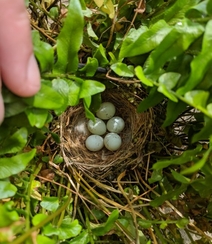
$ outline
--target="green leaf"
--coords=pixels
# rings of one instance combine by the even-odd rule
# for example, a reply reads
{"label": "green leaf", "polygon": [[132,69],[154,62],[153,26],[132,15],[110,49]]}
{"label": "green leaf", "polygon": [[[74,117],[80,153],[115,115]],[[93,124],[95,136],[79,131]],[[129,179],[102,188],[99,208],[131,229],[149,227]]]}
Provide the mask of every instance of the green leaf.
{"label": "green leaf", "polygon": [[85,111],[86,118],[90,119],[94,121],[95,119],[95,115],[91,112],[89,108],[91,104],[91,97],[85,97],[87,98],[83,98],[83,103]]}
{"label": "green leaf", "polygon": [[59,201],[58,197],[43,197],[43,198],[40,204],[43,208],[49,211],[54,211],[52,212],[56,211],[59,206]]}
{"label": "green leaf", "polygon": [[49,13],[52,19],[55,19],[59,17],[59,11],[58,7],[52,7],[49,11]]}
{"label": "green leaf", "polygon": [[75,1],[70,1],[68,9],[68,13],[66,18],[64,24],[63,28],[61,30],[57,40],[57,61],[55,65],[54,70],[55,73],[59,73],[76,72],[78,68],[78,52],[83,39],[83,37],[84,19],[80,1],[78,0],[73,0]]}
{"label": "green leaf", "polygon": [[[12,184],[8,181],[4,181],[0,180],[0,199],[10,198],[11,197],[15,195],[17,191],[17,190],[16,186]],[[2,215],[2,211],[0,210],[1,212],[0,221],[0,225],[1,227],[2,219],[1,221]],[[0,208],[1,210],[1,206],[0,204]]]}
{"label": "green leaf", "polygon": [[23,102],[24,101],[19,100],[19,101],[12,103],[6,103],[5,106],[5,118],[7,118],[21,113],[29,106],[27,105]]}
{"label": "green leaf", "polygon": [[208,1],[208,0],[207,1],[203,1],[189,9],[186,13],[186,17],[194,19],[195,18],[202,18],[203,15],[207,15],[207,7],[206,9]]}
{"label": "green leaf", "polygon": [[211,185],[212,179],[211,175],[203,179],[199,179],[195,180],[191,183],[191,185],[195,190],[196,191],[199,193],[202,198],[210,198],[212,189],[212,183]]}
{"label": "green leaf", "polygon": [[132,71],[126,64],[118,62],[119,63],[112,64],[110,68],[118,75],[124,77],[134,77],[134,73]]}
{"label": "green leaf", "polygon": [[0,155],[12,153],[16,153],[23,149],[24,146],[26,145],[27,141],[28,132],[27,132],[26,128],[20,128],[20,129],[16,131],[13,135],[9,136],[4,140],[2,144],[0,144]]}
{"label": "green leaf", "polygon": [[202,109],[202,108],[204,109],[206,105],[209,95],[209,92],[208,91],[196,90],[192,90],[194,91],[187,92],[184,97],[185,101],[190,105],[198,109]]}
{"label": "green leaf", "polygon": [[14,223],[14,222],[19,220],[19,217],[16,211],[12,210],[12,208],[13,202],[9,201],[11,202],[7,202],[3,204],[0,204],[0,213],[1,211],[0,218],[0,228],[9,226],[10,224]]}
{"label": "green leaf", "polygon": [[74,220],[74,222],[72,219],[68,217],[67,217],[63,219],[59,229],[59,233],[58,236],[60,240],[62,240],[77,236],[81,232],[82,228],[82,227],[83,226],[79,225],[78,220]]}
{"label": "green leaf", "polygon": [[187,184],[181,184],[183,185],[179,186],[172,190],[168,192],[168,193],[155,198],[155,199],[150,202],[150,205],[153,207],[157,207],[161,205],[167,200],[178,199],[179,195],[185,192],[187,188]]}
{"label": "green leaf", "polygon": [[196,160],[195,160],[193,165],[188,168],[187,168],[183,170],[182,170],[181,174],[191,174],[196,172],[202,168],[204,166],[208,159],[209,155],[211,152],[212,151],[212,147],[208,147],[210,148],[205,152],[204,153],[203,157],[198,161],[196,163]]}
{"label": "green leaf", "polygon": [[106,51],[102,44],[100,44],[93,56],[93,57],[97,59],[100,66],[102,67],[106,67],[109,63],[109,62],[106,55]]}
{"label": "green leaf", "polygon": [[34,127],[34,126],[38,128],[42,128],[45,124],[47,120],[49,112],[48,111],[48,110],[41,109],[37,108],[27,108],[25,112],[29,121],[31,126]]}
{"label": "green leaf", "polygon": [[185,228],[187,224],[188,225],[189,224],[189,220],[187,218],[183,218],[179,220],[177,220],[176,225],[178,228]]}
{"label": "green leaf", "polygon": [[209,0],[207,6],[207,11],[209,15],[212,15],[212,2]]}
{"label": "green leaf", "polygon": [[36,214],[32,219],[32,224],[35,226],[39,224],[48,217],[46,216],[48,215],[41,213],[40,214]]}
{"label": "green leaf", "polygon": [[[81,83],[77,81],[73,81],[68,79],[63,79],[57,78],[52,81],[52,85],[55,90],[62,95],[65,101],[64,105],[61,109],[60,107],[61,110],[68,106],[74,106],[78,104],[79,102],[79,97],[81,85]],[[83,83],[83,80],[82,81]]]}
{"label": "green leaf", "polygon": [[160,93],[157,91],[157,87],[153,87],[150,91],[150,92],[147,98],[146,98],[142,101],[140,102],[138,106],[137,111],[140,113],[144,112],[151,107],[153,107],[159,103],[164,99],[164,95]]}
{"label": "green leaf", "polygon": [[85,66],[78,71],[83,72],[85,73],[87,77],[93,77],[95,74],[97,70],[98,66],[98,60],[96,58],[88,57],[87,61]]}
{"label": "green leaf", "polygon": [[152,221],[150,220],[140,219],[138,223],[141,228],[145,228],[146,229],[151,228],[152,224]]}
{"label": "green leaf", "polygon": [[84,80],[84,82],[82,84],[79,96],[81,98],[85,98],[96,94],[104,91],[105,89],[105,85],[100,82],[93,80]]}
{"label": "green leaf", "polygon": [[145,77],[147,76],[144,75],[143,68],[141,66],[137,66],[135,69],[135,73],[138,78],[144,85],[152,87],[154,84],[155,83],[151,80]]}
{"label": "green leaf", "polygon": [[120,51],[119,55],[119,59],[121,59],[125,57],[131,57],[139,55],[150,52],[152,50],[158,46],[166,35],[170,32],[171,28],[164,20],[160,20],[149,29],[146,28],[148,27],[142,26],[137,30],[132,29],[126,37],[123,42]]}
{"label": "green leaf", "polygon": [[198,146],[194,149],[190,150],[186,150],[181,156],[167,160],[160,160],[156,162],[153,166],[154,167],[152,168],[157,170],[165,168],[171,165],[181,165],[192,160],[192,159],[197,157],[196,156],[202,149],[202,147],[199,143]]}
{"label": "green leaf", "polygon": [[183,53],[190,45],[190,44],[202,34],[204,30],[203,26],[199,24],[191,22],[190,20],[185,19],[185,20],[177,24],[165,37],[162,41],[157,47],[150,55],[148,60],[148,64],[146,69],[144,73],[149,74],[155,70],[160,69],[158,68],[163,68],[164,64],[172,58],[173,58]]}
{"label": "green leaf", "polygon": [[190,182],[190,180],[191,179],[187,178],[181,174],[173,170],[171,170],[172,176],[173,174],[174,179],[184,184],[189,184]]}
{"label": "green leaf", "polygon": [[36,149],[32,149],[30,152],[19,154],[15,156],[8,158],[10,157],[4,158],[0,158],[0,179],[3,179],[11,176],[12,175],[17,174],[24,170],[28,164],[34,157],[36,153]]}
{"label": "green leaf", "polygon": [[203,38],[202,49],[200,54],[196,57],[195,57],[191,63],[191,74],[189,78],[189,79],[184,86],[178,89],[177,93],[181,95],[185,94],[186,92],[190,91],[196,87],[203,79],[208,69],[210,69],[212,64],[212,55],[211,51],[212,41],[212,35],[211,31],[212,25],[212,20],[210,20],[207,24],[205,30],[205,32]]}
{"label": "green leaf", "polygon": [[192,143],[194,143],[198,141],[204,140],[208,140],[208,139],[212,133],[211,129],[212,127],[212,119],[207,117],[206,115],[204,119],[205,121],[204,126],[199,132],[194,135],[193,135],[192,139]]}
{"label": "green leaf", "polygon": [[90,243],[90,239],[89,235],[88,230],[85,230],[82,232],[76,237],[70,241],[69,240],[69,244],[80,244],[78,243],[82,244],[86,244]]}
{"label": "green leaf", "polygon": [[32,32],[33,46],[35,55],[39,63],[41,71],[42,72],[50,71],[52,68],[54,60],[54,52],[53,47],[49,44],[40,40],[40,36],[38,31],[37,30],[33,30]]}
{"label": "green leaf", "polygon": [[162,170],[160,169],[158,170],[154,170],[152,173],[151,178],[148,179],[149,183],[151,184],[159,181],[162,180],[163,176]]}
{"label": "green leaf", "polygon": [[178,22],[180,19],[184,18],[186,11],[199,2],[201,1],[199,0],[182,0],[178,1],[172,2],[167,6],[169,7],[164,9],[163,4],[161,8],[161,13],[157,14],[154,15],[151,21],[151,22],[155,23],[157,21],[161,19],[163,19],[171,24]]}
{"label": "green leaf", "polygon": [[[162,126],[165,127],[166,127],[172,124],[185,109],[186,109],[187,105],[187,104],[181,101],[178,101],[177,103],[170,100],[169,100],[167,104],[166,114],[166,118],[165,121],[164,121]],[[174,110],[174,114],[173,112]]]}
{"label": "green leaf", "polygon": [[45,236],[39,235],[37,235],[36,239],[36,243],[39,244],[45,244],[43,243],[48,244],[56,244],[56,241],[49,238]]}
{"label": "green leaf", "polygon": [[41,88],[39,92],[34,96],[29,98],[23,98],[23,101],[32,106],[37,108],[48,109],[57,109],[64,105],[64,100],[62,96],[51,87],[48,86],[42,83],[41,84]]}
{"label": "green leaf", "polygon": [[167,89],[167,87],[163,84],[162,84],[158,87],[158,91],[160,92],[168,98],[174,102],[178,102],[178,99],[177,98],[171,90]]}
{"label": "green leaf", "polygon": [[162,74],[159,78],[158,83],[159,81],[159,85],[163,85],[168,89],[166,90],[170,90],[173,89],[176,85],[181,76],[181,74],[174,72],[169,72]]}
{"label": "green leaf", "polygon": [[92,230],[92,233],[97,236],[102,236],[109,232],[114,226],[115,221],[118,219],[119,215],[119,211],[116,209],[117,210],[113,210],[113,211],[108,218],[106,222],[99,227],[96,228]]}
{"label": "green leaf", "polygon": [[87,28],[88,36],[94,39],[94,40],[98,40],[98,37],[95,32],[94,33],[90,20],[87,24]]}

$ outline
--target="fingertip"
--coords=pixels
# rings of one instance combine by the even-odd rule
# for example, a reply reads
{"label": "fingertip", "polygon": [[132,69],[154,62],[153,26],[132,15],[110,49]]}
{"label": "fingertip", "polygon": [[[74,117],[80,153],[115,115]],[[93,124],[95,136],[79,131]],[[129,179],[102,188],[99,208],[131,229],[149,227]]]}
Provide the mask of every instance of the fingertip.
{"label": "fingertip", "polygon": [[28,62],[28,65],[26,73],[26,81],[24,83],[28,90],[27,89],[27,94],[22,94],[22,96],[30,96],[36,94],[40,89],[41,84],[40,83],[40,74],[39,70],[38,65],[34,56],[35,55],[31,55]]}

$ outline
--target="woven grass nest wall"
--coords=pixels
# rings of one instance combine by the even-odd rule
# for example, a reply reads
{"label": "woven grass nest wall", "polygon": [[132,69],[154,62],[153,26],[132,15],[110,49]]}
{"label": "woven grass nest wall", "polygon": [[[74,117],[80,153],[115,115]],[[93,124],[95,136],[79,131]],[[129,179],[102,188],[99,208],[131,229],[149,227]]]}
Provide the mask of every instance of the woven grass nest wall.
{"label": "woven grass nest wall", "polygon": [[143,150],[147,141],[148,136],[152,126],[153,117],[151,110],[147,112],[139,114],[136,111],[136,107],[130,103],[127,99],[120,96],[120,92],[108,91],[102,94],[102,102],[112,102],[116,108],[116,112],[115,116],[119,116],[123,118],[125,122],[125,128],[120,134],[122,141],[122,145],[120,149],[114,152],[111,152],[105,148],[97,152],[90,152],[85,146],[85,140],[89,135],[86,129],[86,124],[88,120],[85,116],[83,104],[81,104],[75,107],[70,107],[61,117],[61,148],[66,165],[71,170],[76,169],[79,171],[96,179],[104,179],[111,174],[115,176],[119,172],[127,167],[127,166],[141,163],[143,159]]}

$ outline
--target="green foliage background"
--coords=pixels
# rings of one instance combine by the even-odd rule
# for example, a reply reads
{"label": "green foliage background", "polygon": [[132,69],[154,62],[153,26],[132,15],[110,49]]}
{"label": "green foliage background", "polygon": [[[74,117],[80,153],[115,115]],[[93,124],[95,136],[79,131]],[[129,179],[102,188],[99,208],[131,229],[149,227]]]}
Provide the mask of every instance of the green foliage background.
{"label": "green foliage background", "polygon": [[[68,6],[56,1],[37,2],[29,0],[28,9],[37,22],[39,27],[49,29],[48,21],[38,14],[38,10],[43,10],[43,16],[49,17],[55,26],[52,32],[43,32],[32,23],[33,28],[32,35],[34,46],[34,52],[39,64],[42,78],[41,89],[35,96],[28,98],[17,97],[4,87],[3,94],[6,109],[4,122],[0,128],[0,181],[1,215],[0,228],[9,228],[12,233],[0,234],[0,243],[9,243],[16,236],[12,243],[32,243],[29,237],[35,230],[42,230],[36,237],[36,243],[100,243],[101,237],[109,238],[106,234],[119,226],[118,237],[121,243],[156,243],[184,243],[178,229],[183,227],[190,239],[190,243],[194,243],[188,227],[193,229],[200,237],[199,243],[210,243],[211,239],[203,231],[211,231],[212,205],[212,164],[211,160],[212,140],[212,84],[211,80],[212,52],[212,0],[171,0],[167,1],[157,0],[138,1],[112,0],[105,1],[71,0]],[[141,212],[144,218],[138,218],[136,227],[130,214],[122,216],[117,209],[98,210],[96,214],[104,213],[104,218],[92,225],[88,216],[84,222],[72,218],[67,212],[73,208],[71,194],[53,196],[34,179],[45,162],[45,156],[40,147],[49,135],[58,143],[59,139],[49,126],[70,106],[74,106],[83,101],[87,118],[93,119],[92,103],[108,86],[106,73],[98,73],[99,68],[108,71],[117,79],[129,81],[140,81],[147,95],[138,105],[137,110],[141,113],[158,106],[163,108],[165,114],[160,125],[163,130],[177,125],[181,126],[183,133],[179,135],[180,146],[170,155],[153,154],[149,177],[147,183],[156,189],[150,195],[148,208],[142,208]],[[168,201],[184,202],[183,213],[172,219],[164,214],[153,215],[152,209],[157,209]],[[192,203],[202,206],[194,210],[203,217],[197,225],[191,223],[190,219],[196,215],[188,210]],[[35,197],[34,184],[44,190],[41,197]],[[59,164],[63,161],[59,153],[54,159],[54,163]],[[144,230],[152,227],[156,233],[151,236]],[[79,68],[79,63],[84,63],[83,68]],[[134,229],[129,228],[133,221]],[[35,210],[36,205],[40,206],[39,210]],[[206,210],[202,214],[200,208]],[[66,10],[64,15],[61,9]],[[120,229],[125,231],[120,234]],[[184,141],[180,139],[183,135]]]}

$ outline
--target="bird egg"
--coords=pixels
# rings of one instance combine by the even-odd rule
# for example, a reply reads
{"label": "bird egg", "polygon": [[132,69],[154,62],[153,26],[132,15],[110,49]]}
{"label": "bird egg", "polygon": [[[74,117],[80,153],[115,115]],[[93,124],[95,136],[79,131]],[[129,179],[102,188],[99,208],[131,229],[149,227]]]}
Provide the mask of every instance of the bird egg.
{"label": "bird egg", "polygon": [[104,144],[107,149],[111,151],[115,151],[119,149],[121,146],[122,142],[121,138],[118,134],[114,133],[109,133],[105,136],[104,140]]}
{"label": "bird egg", "polygon": [[108,131],[116,133],[119,133],[124,129],[125,123],[123,119],[121,117],[115,116],[116,117],[112,117],[107,123],[107,127]]}
{"label": "bird egg", "polygon": [[102,135],[106,133],[106,124],[101,119],[97,118],[95,118],[95,121],[89,120],[87,126],[88,126],[88,130],[93,134],[98,135]]}
{"label": "bird egg", "polygon": [[98,118],[105,120],[107,120],[113,117],[116,111],[115,106],[110,102],[105,102],[101,104],[99,109],[97,110],[96,114]]}
{"label": "bird egg", "polygon": [[101,136],[97,135],[91,135],[86,139],[85,144],[87,149],[94,152],[97,151],[101,150],[102,149],[104,145],[103,138]]}

